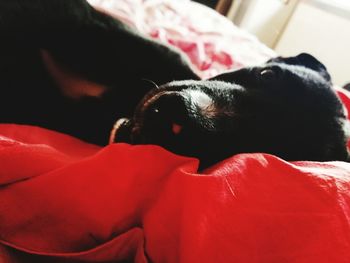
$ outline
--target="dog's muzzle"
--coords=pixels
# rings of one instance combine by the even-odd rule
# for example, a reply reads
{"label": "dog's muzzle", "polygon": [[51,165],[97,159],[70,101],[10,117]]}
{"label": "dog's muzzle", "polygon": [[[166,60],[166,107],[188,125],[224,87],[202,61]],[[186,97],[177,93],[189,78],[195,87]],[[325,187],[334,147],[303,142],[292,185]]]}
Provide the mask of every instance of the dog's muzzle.
{"label": "dog's muzzle", "polygon": [[166,145],[172,141],[176,141],[183,131],[189,128],[188,123],[198,121],[198,123],[204,127],[209,123],[211,119],[216,117],[217,111],[212,99],[206,94],[200,90],[186,89],[184,90],[159,90],[146,95],[144,99],[139,104],[132,119],[123,118],[118,120],[114,126],[110,136],[110,143],[117,142],[123,142],[135,144],[153,144]]}
{"label": "dog's muzzle", "polygon": [[140,103],[136,109],[134,116],[130,119],[124,118],[117,120],[110,134],[110,143],[119,142],[123,142],[135,144],[144,143],[158,144],[162,141],[165,141],[178,134],[182,131],[183,120],[187,117],[186,106],[184,100],[183,93],[179,91],[172,91],[162,90],[157,92],[146,95],[144,99]]}

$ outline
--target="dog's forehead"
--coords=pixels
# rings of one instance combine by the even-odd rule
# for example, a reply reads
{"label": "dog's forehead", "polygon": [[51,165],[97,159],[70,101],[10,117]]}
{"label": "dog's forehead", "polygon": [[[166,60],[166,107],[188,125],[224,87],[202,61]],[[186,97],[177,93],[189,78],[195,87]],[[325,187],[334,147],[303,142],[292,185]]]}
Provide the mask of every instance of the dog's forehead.
{"label": "dog's forehead", "polygon": [[282,81],[296,81],[299,83],[307,82],[307,85],[311,85],[313,83],[320,83],[324,84],[325,79],[321,73],[315,70],[304,65],[296,64],[288,64],[272,62],[273,63],[268,63],[267,66],[276,66],[280,68],[285,76],[289,76],[289,78],[281,78]]}

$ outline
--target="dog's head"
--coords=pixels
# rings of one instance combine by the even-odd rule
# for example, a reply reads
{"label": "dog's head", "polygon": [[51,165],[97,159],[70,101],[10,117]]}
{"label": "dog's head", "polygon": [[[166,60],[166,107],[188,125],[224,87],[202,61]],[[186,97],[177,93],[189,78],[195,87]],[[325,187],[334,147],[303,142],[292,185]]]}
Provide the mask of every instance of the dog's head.
{"label": "dog's head", "polygon": [[234,154],[241,153],[262,152],[276,155],[287,160],[346,160],[348,156],[346,145],[347,137],[345,129],[347,122],[344,108],[332,87],[330,77],[325,67],[311,55],[302,54],[296,57],[284,58],[275,58],[260,66],[245,68],[220,75],[212,79],[200,81],[174,81],[155,89],[145,96],[137,108],[134,117],[130,120],[125,120],[117,122],[115,140],[138,144],[157,144],[178,154],[200,158],[202,167],[207,166]]}

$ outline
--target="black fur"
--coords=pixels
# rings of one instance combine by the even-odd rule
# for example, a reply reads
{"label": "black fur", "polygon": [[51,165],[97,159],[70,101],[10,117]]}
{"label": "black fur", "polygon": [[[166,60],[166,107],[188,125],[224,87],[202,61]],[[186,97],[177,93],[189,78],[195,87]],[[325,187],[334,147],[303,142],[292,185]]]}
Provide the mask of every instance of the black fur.
{"label": "black fur", "polygon": [[[116,140],[137,144],[158,144],[176,153],[200,158],[203,168],[236,153],[263,152],[274,154],[288,160],[348,160],[348,153],[346,147],[347,136],[345,130],[346,118],[343,106],[332,88],[330,77],[325,67],[311,55],[303,54],[296,57],[272,59],[262,66],[247,68],[223,74],[212,79],[199,81],[197,76],[190,68],[186,60],[174,49],[143,37],[120,22],[95,10],[83,0],[6,0],[0,2],[0,32],[3,37],[0,43],[0,122],[32,124],[64,132],[93,143],[106,144],[113,124],[119,117],[127,117],[117,131]],[[91,81],[104,85],[106,90],[101,97],[87,96],[80,98],[68,98],[48,71],[43,59],[43,51],[47,53],[68,71]],[[158,84],[164,84],[157,90],[144,79],[151,80]]]}
{"label": "black fur", "polygon": [[[311,160],[322,161],[337,160],[348,161],[348,153],[346,145],[348,139],[346,114],[343,105],[333,89],[327,70],[320,62],[310,55],[301,53],[299,56],[287,58],[280,57],[270,60],[264,65],[246,68],[220,75],[210,80],[198,81],[176,81],[166,84],[156,91],[148,95],[140,104],[133,118],[121,126],[118,139],[134,143],[153,143],[161,145],[177,153],[197,157],[201,160],[204,167],[237,153],[243,153],[262,152],[276,155],[287,160]],[[173,126],[182,128],[180,132],[171,130]]]}
{"label": "black fur", "polygon": [[[84,0],[0,0],[0,32],[1,36],[0,47],[0,122],[11,122],[37,125],[64,132],[96,144],[107,144],[110,131],[116,119],[123,116],[130,116],[138,102],[153,86],[146,79],[162,84],[173,80],[188,79],[198,79],[197,75],[191,70],[185,58],[172,48],[143,37],[117,20],[96,11]],[[87,97],[78,100],[65,97],[46,69],[41,54],[43,50],[47,50],[53,58],[71,72],[106,86],[108,91],[101,98]]]}

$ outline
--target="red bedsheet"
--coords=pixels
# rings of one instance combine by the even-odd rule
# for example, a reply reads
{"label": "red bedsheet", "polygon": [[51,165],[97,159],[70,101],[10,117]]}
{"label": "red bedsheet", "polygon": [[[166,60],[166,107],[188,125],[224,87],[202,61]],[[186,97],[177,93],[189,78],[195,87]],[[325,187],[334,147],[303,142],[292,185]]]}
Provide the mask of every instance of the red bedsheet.
{"label": "red bedsheet", "polygon": [[[268,263],[275,262],[350,262],[350,164],[342,162],[299,162],[289,163],[268,154],[242,154],[234,156],[201,173],[197,173],[197,160],[174,155],[157,146],[132,146],[124,144],[116,144],[101,148],[80,141],[62,134],[30,126],[0,125],[0,262],[117,262],[121,261],[142,262],[264,262]],[[348,94],[341,93],[343,100],[350,106]]]}

